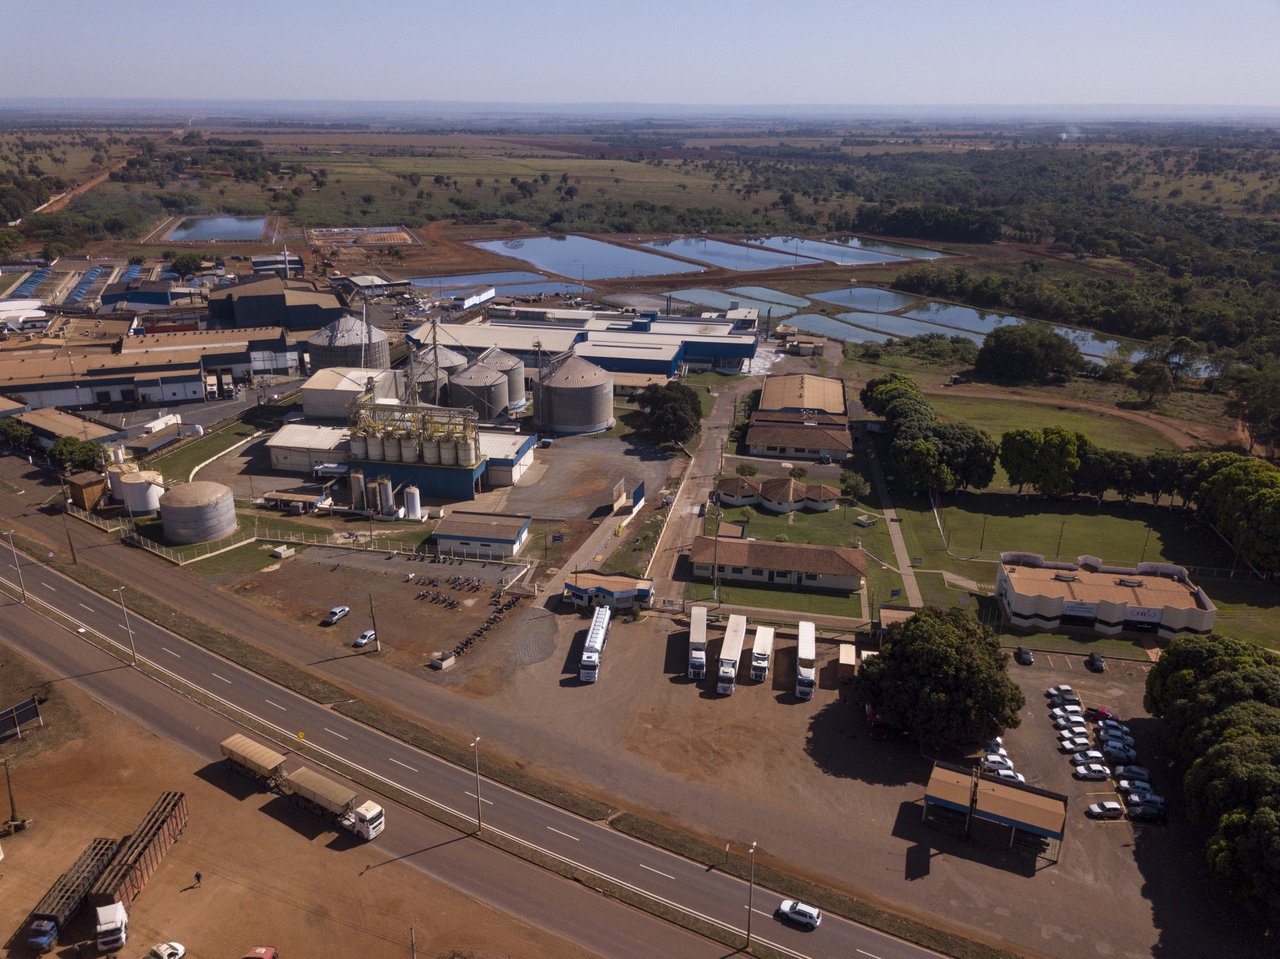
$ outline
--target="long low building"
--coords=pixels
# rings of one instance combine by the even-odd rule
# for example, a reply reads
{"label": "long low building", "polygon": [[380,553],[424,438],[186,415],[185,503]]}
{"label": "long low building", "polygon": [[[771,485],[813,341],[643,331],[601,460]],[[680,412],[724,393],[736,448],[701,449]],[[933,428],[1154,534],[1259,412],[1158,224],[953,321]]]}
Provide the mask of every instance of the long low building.
{"label": "long low building", "polygon": [[1035,631],[1074,628],[1110,635],[1124,633],[1153,634],[1169,640],[1184,633],[1206,633],[1212,630],[1216,617],[1216,608],[1202,589],[1191,582],[1186,568],[1166,563],[1143,563],[1134,568],[1104,566],[1098,557],[1082,556],[1073,564],[1047,561],[1039,553],[1003,552],[996,576],[996,596],[1007,622],[1014,627]]}
{"label": "long low building", "polygon": [[0,352],[0,393],[21,396],[31,408],[91,406],[118,403],[163,403],[201,401],[205,398],[205,381],[201,354],[197,351],[168,351],[119,354],[99,350],[77,354],[59,350],[32,350]]}
{"label": "long low building", "polygon": [[581,608],[605,606],[615,609],[626,609],[649,606],[652,598],[653,581],[620,574],[609,575],[590,570],[571,573],[564,580],[562,599]]}
{"label": "long low building", "polygon": [[442,520],[431,535],[440,554],[484,558],[509,558],[518,555],[528,541],[532,516],[519,514],[500,514],[464,511],[453,511]]}
{"label": "long low building", "polygon": [[807,591],[849,593],[861,590],[866,568],[865,555],[862,549],[772,542],[736,538],[697,536],[690,554],[694,577],[698,579],[782,587]]}
{"label": "long low building", "polygon": [[807,374],[767,376],[756,408],[752,415],[745,439],[749,455],[799,459],[844,461],[852,452],[853,445],[848,426],[847,405],[842,379]]}

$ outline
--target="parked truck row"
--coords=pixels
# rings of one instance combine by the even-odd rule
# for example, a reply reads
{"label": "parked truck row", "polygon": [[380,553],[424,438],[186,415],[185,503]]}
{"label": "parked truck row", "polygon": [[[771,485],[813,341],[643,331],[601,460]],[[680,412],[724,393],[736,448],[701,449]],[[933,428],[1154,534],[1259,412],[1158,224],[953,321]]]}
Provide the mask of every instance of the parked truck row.
{"label": "parked truck row", "polygon": [[71,867],[57,879],[33,910],[28,919],[26,943],[29,949],[38,954],[46,953],[54,948],[65,934],[66,927],[83,902],[90,888],[110,863],[116,853],[119,843],[114,839],[94,838]]}
{"label": "parked truck row", "polygon": [[[722,695],[731,695],[735,689],[745,646],[748,623],[745,616],[733,613],[728,619],[716,666],[716,692]],[[816,684],[816,627],[811,621],[800,621],[798,625],[797,668],[795,695],[802,700],[811,700]],[[690,680],[705,679],[707,659],[707,610],[706,606],[694,605],[691,610],[687,675]],[[767,681],[771,668],[775,642],[775,628],[757,624],[750,652],[749,675],[754,682]]]}
{"label": "parked truck row", "polygon": [[285,769],[286,756],[241,734],[235,734],[221,742],[221,751],[231,768],[315,813],[326,817],[342,828],[366,840],[371,840],[383,831],[385,824],[384,809],[370,799],[357,805],[357,794],[347,787],[307,768]]}

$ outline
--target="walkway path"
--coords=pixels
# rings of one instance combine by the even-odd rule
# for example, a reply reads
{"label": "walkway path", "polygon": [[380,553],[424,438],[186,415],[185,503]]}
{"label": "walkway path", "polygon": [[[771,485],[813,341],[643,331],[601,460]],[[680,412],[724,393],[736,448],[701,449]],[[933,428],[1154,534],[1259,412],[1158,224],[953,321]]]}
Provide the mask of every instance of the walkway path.
{"label": "walkway path", "polygon": [[885,478],[873,443],[867,443],[864,447],[870,464],[877,495],[880,500],[899,571],[902,577],[907,603],[914,608],[919,608],[924,605],[911,561],[896,514],[896,510],[892,507]]}

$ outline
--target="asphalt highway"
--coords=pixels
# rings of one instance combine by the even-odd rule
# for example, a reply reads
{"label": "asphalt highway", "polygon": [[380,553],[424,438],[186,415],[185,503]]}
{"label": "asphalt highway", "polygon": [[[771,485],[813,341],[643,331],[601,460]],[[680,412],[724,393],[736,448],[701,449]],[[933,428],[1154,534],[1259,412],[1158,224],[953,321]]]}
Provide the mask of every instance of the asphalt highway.
{"label": "asphalt highway", "polygon": [[[218,756],[217,743],[234,729],[227,721],[129,667],[130,633],[139,657],[279,731],[283,743],[302,733],[311,746],[388,783],[472,820],[476,816],[477,788],[474,770],[457,767],[388,737],[242,669],[137,616],[125,618],[119,603],[91,591],[24,556],[20,576],[29,596],[118,645],[114,659],[74,633],[57,628],[13,600],[0,608],[0,631],[6,639],[109,704],[209,759]],[[459,839],[457,832],[383,800],[388,807],[387,828],[373,843],[390,860],[401,858],[470,894],[612,958],[723,955],[724,948],[480,843]],[[479,789],[484,829],[497,831],[722,925],[743,931],[748,921],[748,884],[484,779]],[[756,885],[751,916],[752,936],[798,956],[879,959],[917,959],[935,954],[828,913],[813,933],[796,929],[773,918],[780,895]],[[21,587],[11,553],[0,553],[0,577],[15,591]]]}

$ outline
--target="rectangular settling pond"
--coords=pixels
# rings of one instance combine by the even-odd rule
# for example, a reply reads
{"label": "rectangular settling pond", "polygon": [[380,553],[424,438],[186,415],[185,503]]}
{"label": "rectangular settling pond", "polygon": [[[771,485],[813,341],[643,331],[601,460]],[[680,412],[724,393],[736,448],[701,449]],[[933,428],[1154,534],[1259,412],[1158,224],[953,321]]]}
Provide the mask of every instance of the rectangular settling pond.
{"label": "rectangular settling pond", "polygon": [[755,247],[743,246],[705,238],[682,237],[670,240],[647,242],[643,246],[671,253],[714,266],[736,271],[756,271],[791,266],[810,266],[820,261],[804,256],[788,255]]}
{"label": "rectangular settling pond", "polygon": [[605,279],[633,276],[648,276],[702,272],[704,267],[575,235],[564,235],[475,242],[472,246],[497,254],[526,262],[537,268],[566,278]]}
{"label": "rectangular settling pond", "polygon": [[261,238],[266,226],[266,217],[220,216],[210,217],[190,217],[183,220],[166,235],[165,239],[173,241],[255,241]]}

